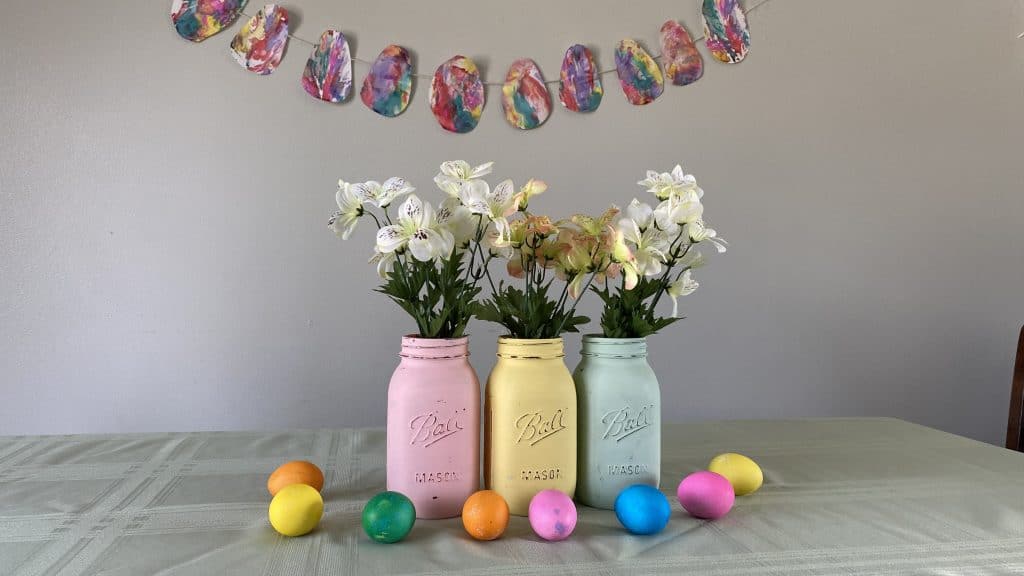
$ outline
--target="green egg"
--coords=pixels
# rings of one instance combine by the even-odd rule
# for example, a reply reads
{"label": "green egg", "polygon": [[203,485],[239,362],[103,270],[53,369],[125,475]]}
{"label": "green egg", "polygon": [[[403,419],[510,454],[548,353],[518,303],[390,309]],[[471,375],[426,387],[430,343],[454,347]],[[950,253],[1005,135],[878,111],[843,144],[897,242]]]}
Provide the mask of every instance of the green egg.
{"label": "green egg", "polygon": [[416,518],[415,508],[411,500],[400,492],[386,491],[378,494],[371,498],[363,508],[362,517],[362,523],[364,530],[372,540],[383,543],[392,543],[399,542],[407,536],[412,529]]}

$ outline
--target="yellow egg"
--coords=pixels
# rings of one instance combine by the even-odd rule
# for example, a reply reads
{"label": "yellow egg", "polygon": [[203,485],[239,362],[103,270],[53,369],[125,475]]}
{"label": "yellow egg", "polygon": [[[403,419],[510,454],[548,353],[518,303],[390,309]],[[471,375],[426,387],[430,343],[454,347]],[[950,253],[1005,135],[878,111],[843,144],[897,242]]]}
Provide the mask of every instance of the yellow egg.
{"label": "yellow egg", "polygon": [[323,511],[323,501],[319,492],[313,487],[303,484],[293,484],[280,489],[272,500],[269,509],[269,521],[275,530],[285,536],[301,536],[308,533],[314,529],[320,521]]}
{"label": "yellow egg", "polygon": [[741,496],[751,494],[760,488],[763,482],[763,474],[761,468],[751,459],[743,455],[735,453],[723,453],[712,459],[708,467],[709,471],[719,474],[727,478],[732,485],[736,496]]}

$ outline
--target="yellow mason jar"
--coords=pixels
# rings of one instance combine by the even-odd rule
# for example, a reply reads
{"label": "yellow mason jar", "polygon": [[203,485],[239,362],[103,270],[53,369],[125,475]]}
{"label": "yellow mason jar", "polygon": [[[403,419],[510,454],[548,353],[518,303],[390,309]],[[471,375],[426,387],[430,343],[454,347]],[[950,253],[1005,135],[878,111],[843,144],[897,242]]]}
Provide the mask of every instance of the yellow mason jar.
{"label": "yellow mason jar", "polygon": [[573,498],[576,484],[577,456],[577,407],[574,381],[565,365],[562,339],[517,339],[499,338],[496,364],[488,379],[485,397],[485,485],[505,497],[512,515],[527,516],[530,499],[538,492],[545,489],[558,489]]}

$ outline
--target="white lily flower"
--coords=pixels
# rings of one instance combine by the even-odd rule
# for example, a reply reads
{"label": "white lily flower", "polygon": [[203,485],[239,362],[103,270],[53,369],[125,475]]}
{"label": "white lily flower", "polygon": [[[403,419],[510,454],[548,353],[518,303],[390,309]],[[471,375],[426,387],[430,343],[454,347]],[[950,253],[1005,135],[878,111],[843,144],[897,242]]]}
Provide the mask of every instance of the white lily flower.
{"label": "white lily flower", "polygon": [[646,179],[637,182],[660,200],[666,200],[676,195],[688,192],[694,192],[698,195],[698,199],[703,196],[703,191],[699,189],[694,176],[685,173],[680,165],[676,165],[672,172],[660,173],[648,169]]}
{"label": "white lily flower", "polygon": [[368,262],[376,265],[378,275],[383,279],[386,279],[391,270],[393,264],[397,258],[395,252],[383,253],[375,250],[374,256]]}
{"label": "white lily flower", "polygon": [[691,278],[691,270],[686,270],[680,278],[669,285],[667,292],[672,299],[673,305],[672,317],[678,317],[678,307],[677,298],[691,294],[699,287],[699,284]]}
{"label": "white lily flower", "polygon": [[[666,254],[670,247],[670,236],[651,224],[653,220],[653,213],[649,206],[639,204],[634,200],[627,209],[627,214],[634,214],[638,218],[625,217],[618,222],[619,229],[627,242],[631,244],[637,272],[641,275],[648,276],[654,276],[660,274],[667,259]],[[638,206],[645,206],[647,210],[643,210]]]}
{"label": "white lily flower", "polygon": [[391,177],[382,184],[375,181],[369,181],[352,185],[352,192],[364,203],[372,203],[383,209],[388,207],[395,199],[401,196],[409,194],[415,190],[407,181],[399,177]]}
{"label": "white lily flower", "polygon": [[345,241],[349,238],[363,213],[362,203],[352,190],[352,185],[339,179],[336,200],[339,210],[334,213],[328,223],[331,229]]}
{"label": "white lily flower", "polygon": [[454,247],[454,239],[451,232],[438,224],[433,208],[429,203],[423,203],[416,195],[410,195],[400,207],[398,217],[398,224],[383,227],[377,232],[376,249],[383,254],[402,252],[406,247],[417,260],[424,261],[449,257]]}
{"label": "white lily flower", "polygon": [[684,256],[676,260],[672,265],[677,265],[684,269],[695,269],[703,266],[706,262],[702,253],[699,250],[689,249]]}
{"label": "white lily flower", "polygon": [[507,218],[517,212],[519,199],[515,192],[514,185],[511,180],[502,181],[492,191],[487,183],[481,180],[475,180],[462,187],[459,198],[462,203],[471,213],[483,215],[493,222],[498,235],[495,245],[500,245],[509,241],[510,235],[510,226]]}
{"label": "white lily flower", "polygon": [[685,228],[688,235],[692,242],[699,243],[705,240],[714,245],[718,253],[723,253],[727,251],[728,241],[718,237],[716,230],[706,226],[702,219],[698,219],[686,224]]}
{"label": "white lily flower", "polygon": [[464,183],[482,178],[492,171],[493,162],[489,162],[473,167],[463,160],[443,162],[440,167],[440,171],[433,179],[438,188],[453,197],[457,197]]}
{"label": "white lily flower", "polygon": [[650,227],[654,222],[654,211],[649,204],[640,202],[638,199],[634,198],[626,208],[626,216],[635,222],[641,230],[645,230]]}
{"label": "white lily flower", "polygon": [[662,202],[654,211],[654,218],[658,227],[672,236],[677,230],[677,226],[689,223],[701,219],[704,209],[695,190],[671,196]]}
{"label": "white lily flower", "polygon": [[461,202],[458,198],[447,198],[436,211],[436,219],[439,225],[447,230],[452,234],[456,246],[463,249],[467,248],[476,235],[477,229],[477,220]]}

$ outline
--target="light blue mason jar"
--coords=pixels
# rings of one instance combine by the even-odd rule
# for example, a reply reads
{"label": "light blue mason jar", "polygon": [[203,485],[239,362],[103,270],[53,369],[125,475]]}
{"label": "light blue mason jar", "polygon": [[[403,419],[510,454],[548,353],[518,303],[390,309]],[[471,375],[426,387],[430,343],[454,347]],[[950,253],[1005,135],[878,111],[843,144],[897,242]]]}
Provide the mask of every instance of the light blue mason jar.
{"label": "light blue mason jar", "polygon": [[578,402],[579,434],[576,500],[594,508],[613,509],[616,497],[624,488],[638,483],[659,487],[661,454],[660,389],[656,375],[647,362],[647,346],[644,338],[606,338],[589,334],[583,338],[581,360],[574,373]]}

